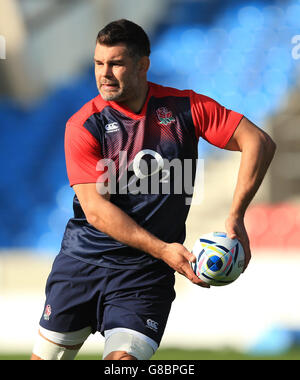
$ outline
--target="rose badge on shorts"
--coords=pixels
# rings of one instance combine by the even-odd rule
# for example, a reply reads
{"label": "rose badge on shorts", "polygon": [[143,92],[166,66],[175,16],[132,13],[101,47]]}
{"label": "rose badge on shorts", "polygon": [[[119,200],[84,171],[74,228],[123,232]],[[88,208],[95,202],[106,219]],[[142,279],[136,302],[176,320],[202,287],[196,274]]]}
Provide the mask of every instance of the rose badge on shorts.
{"label": "rose badge on shorts", "polygon": [[45,319],[43,320],[48,320],[50,319],[51,311],[51,307],[48,303],[48,305],[46,305],[44,312],[43,318]]}

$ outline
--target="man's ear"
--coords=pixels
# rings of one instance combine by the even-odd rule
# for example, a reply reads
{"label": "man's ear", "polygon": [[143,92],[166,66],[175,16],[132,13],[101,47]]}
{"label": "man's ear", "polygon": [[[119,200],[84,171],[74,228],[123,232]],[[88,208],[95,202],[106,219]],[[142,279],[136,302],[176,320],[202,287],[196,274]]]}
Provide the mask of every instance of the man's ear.
{"label": "man's ear", "polygon": [[141,57],[138,63],[138,69],[141,73],[146,74],[149,69],[150,65],[150,61],[149,57],[145,56],[144,56],[142,57]]}

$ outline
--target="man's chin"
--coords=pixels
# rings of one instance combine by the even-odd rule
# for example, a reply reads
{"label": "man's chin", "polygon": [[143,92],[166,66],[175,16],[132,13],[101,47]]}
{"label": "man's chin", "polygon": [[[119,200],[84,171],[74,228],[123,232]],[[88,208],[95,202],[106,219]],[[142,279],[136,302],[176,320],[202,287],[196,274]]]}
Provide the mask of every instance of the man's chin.
{"label": "man's chin", "polygon": [[121,95],[117,93],[109,92],[104,92],[100,90],[101,91],[99,91],[102,98],[106,101],[119,101],[121,99]]}

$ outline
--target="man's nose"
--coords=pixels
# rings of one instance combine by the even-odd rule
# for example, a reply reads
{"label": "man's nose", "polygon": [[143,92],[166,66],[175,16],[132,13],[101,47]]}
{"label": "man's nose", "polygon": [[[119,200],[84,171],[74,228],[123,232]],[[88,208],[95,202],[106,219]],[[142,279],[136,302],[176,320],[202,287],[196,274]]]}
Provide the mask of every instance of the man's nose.
{"label": "man's nose", "polygon": [[102,70],[102,75],[106,77],[112,77],[112,69],[111,65],[107,64],[104,64]]}

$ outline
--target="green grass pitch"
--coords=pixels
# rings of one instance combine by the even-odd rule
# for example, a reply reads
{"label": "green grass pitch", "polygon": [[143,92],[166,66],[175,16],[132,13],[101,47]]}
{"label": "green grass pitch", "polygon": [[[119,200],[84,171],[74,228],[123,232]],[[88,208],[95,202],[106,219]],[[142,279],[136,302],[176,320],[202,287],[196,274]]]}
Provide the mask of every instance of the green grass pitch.
{"label": "green grass pitch", "polygon": [[[277,355],[259,355],[253,356],[225,349],[216,351],[204,350],[193,350],[171,349],[161,349],[153,356],[152,360],[300,360],[300,347],[296,347],[287,352]],[[0,360],[28,360],[31,354],[0,354]],[[100,360],[102,356],[94,354],[79,354],[76,360]]]}

